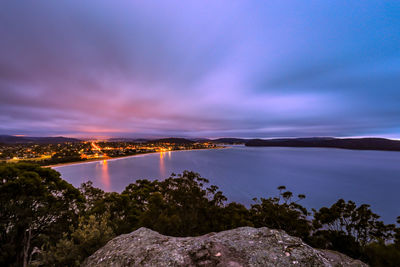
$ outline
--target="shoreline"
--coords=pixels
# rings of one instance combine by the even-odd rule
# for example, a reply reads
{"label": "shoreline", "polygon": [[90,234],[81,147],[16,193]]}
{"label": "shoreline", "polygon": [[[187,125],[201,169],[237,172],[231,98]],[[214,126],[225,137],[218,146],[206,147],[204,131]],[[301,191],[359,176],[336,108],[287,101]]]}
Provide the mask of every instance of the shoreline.
{"label": "shoreline", "polygon": [[54,168],[72,165],[76,165],[80,164],[91,163],[101,161],[117,160],[126,158],[142,156],[147,155],[160,153],[177,152],[188,151],[205,150],[222,149],[229,148],[229,146],[223,146],[225,147],[211,148],[192,149],[178,150],[173,150],[161,152],[149,152],[132,155],[113,157],[104,158],[92,159],[83,161],[79,161],[62,163],[55,164],[43,166],[41,167],[45,168]]}

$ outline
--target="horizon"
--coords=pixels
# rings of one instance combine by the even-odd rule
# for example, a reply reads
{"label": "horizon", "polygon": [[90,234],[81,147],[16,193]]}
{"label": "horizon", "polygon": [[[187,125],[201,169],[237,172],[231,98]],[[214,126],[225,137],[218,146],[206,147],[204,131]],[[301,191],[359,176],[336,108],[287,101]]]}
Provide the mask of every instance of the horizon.
{"label": "horizon", "polygon": [[96,141],[115,139],[122,139],[141,140],[139,139],[148,140],[152,140],[173,138],[182,139],[192,140],[199,139],[213,140],[222,139],[242,139],[246,140],[257,139],[269,140],[278,139],[286,139],[309,138],[324,138],[347,139],[357,139],[370,138],[374,139],[375,138],[379,138],[397,141],[400,141],[400,138],[395,138],[375,136],[343,136],[339,137],[331,136],[312,136],[296,137],[292,136],[270,137],[264,137],[266,138],[258,137],[236,137],[232,136],[210,137],[199,137],[177,136],[161,136],[143,137],[145,136],[139,137],[129,137],[125,136],[117,137],[104,137],[88,136],[76,137],[60,135],[46,136],[16,135],[0,134],[0,136],[6,136],[36,138],[56,138],[54,137],[72,138],[77,139],[82,141],[87,140],[98,140]]}
{"label": "horizon", "polygon": [[218,1],[153,2],[137,3],[125,1],[111,4],[107,1],[48,1],[4,2],[0,4],[1,32],[0,55],[0,134],[39,136],[62,136],[78,138],[141,138],[175,136],[188,138],[232,136],[236,138],[268,138],[330,136],[341,138],[351,136],[370,136],[394,139],[400,139],[400,75],[400,53],[398,47],[400,40],[400,3],[368,1],[350,3],[346,1],[286,3],[279,1],[265,3]]}

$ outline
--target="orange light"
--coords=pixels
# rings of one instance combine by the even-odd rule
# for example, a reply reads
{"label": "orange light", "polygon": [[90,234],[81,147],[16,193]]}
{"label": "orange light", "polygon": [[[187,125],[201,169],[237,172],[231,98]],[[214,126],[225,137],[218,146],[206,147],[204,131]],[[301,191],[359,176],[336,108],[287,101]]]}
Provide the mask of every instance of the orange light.
{"label": "orange light", "polygon": [[163,177],[165,177],[165,165],[163,152],[160,152],[160,160],[159,162],[160,172]]}
{"label": "orange light", "polygon": [[106,191],[110,191],[110,176],[109,174],[107,160],[103,160],[102,168],[101,179]]}

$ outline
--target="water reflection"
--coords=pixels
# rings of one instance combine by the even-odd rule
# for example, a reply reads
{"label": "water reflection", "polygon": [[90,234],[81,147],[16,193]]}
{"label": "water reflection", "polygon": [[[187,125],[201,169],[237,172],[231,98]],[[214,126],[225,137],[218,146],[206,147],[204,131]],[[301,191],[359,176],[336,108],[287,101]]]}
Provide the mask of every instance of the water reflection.
{"label": "water reflection", "polygon": [[108,168],[108,164],[107,160],[103,160],[102,164],[101,173],[101,180],[104,186],[105,191],[109,191],[111,190],[110,185],[110,176]]}
{"label": "water reflection", "polygon": [[160,152],[160,157],[159,161],[160,173],[162,177],[165,177],[165,172],[166,174],[165,169],[164,154],[164,152]]}
{"label": "water reflection", "polygon": [[63,178],[77,187],[83,182],[89,179],[93,181],[95,186],[109,192],[113,191],[120,192],[124,190],[127,185],[139,179],[157,179],[169,176],[171,172],[180,173],[185,169],[199,172],[202,176],[210,179],[210,183],[219,186],[229,200],[239,202],[247,205],[254,204],[251,198],[276,196],[276,188],[281,185],[285,185],[293,192],[297,194],[304,193],[308,197],[300,203],[309,208],[319,208],[323,206],[330,206],[338,199],[353,200],[358,204],[367,203],[372,205],[373,211],[381,215],[383,219],[389,223],[395,222],[395,218],[400,214],[399,204],[400,198],[398,191],[400,184],[399,174],[400,170],[399,158],[400,152],[360,151],[332,149],[288,148],[267,148],[233,147],[229,149],[219,150],[215,149],[209,150],[171,152],[171,160],[167,151],[161,155],[157,153],[115,160],[110,160],[104,165],[103,161],[97,162],[62,166],[54,168],[61,173]]}

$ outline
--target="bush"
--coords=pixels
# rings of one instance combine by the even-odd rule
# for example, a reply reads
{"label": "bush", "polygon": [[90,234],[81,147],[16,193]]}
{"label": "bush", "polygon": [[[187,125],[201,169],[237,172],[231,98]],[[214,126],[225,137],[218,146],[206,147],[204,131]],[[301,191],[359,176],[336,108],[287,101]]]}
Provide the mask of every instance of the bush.
{"label": "bush", "polygon": [[81,262],[100,248],[105,245],[108,241],[114,237],[114,233],[112,229],[108,224],[109,220],[109,214],[105,214],[99,217],[92,215],[85,217],[79,217],[79,222],[77,227],[71,227],[69,233],[64,233],[63,237],[54,245],[46,249],[41,258],[36,264],[40,265],[44,264],[46,266],[80,266]]}

